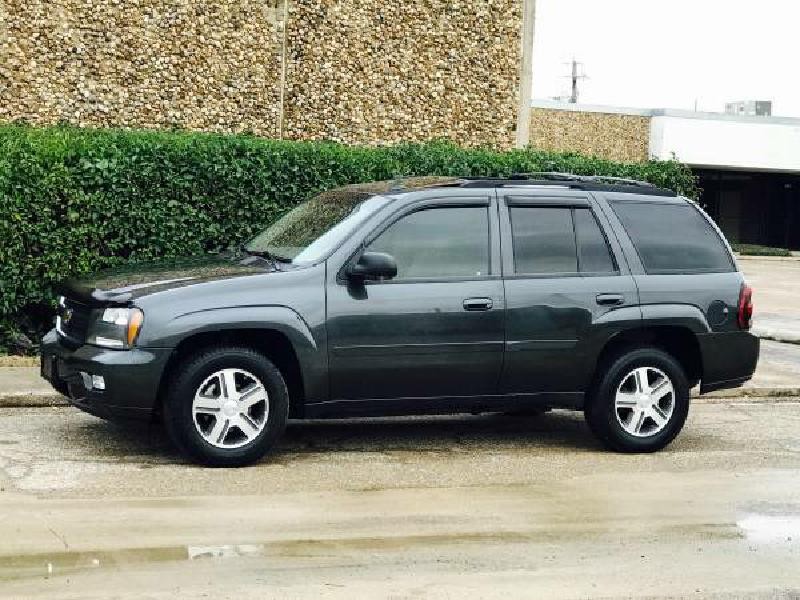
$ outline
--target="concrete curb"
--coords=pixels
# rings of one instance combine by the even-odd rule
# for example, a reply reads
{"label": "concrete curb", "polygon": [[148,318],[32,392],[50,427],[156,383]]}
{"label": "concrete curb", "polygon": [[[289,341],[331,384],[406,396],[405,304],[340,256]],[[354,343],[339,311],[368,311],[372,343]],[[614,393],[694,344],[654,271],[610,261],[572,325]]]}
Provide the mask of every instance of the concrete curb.
{"label": "concrete curb", "polygon": [[781,331],[769,328],[760,328],[756,326],[752,328],[752,333],[760,339],[773,341],[790,344],[800,344],[800,336],[786,333]]}
{"label": "concrete curb", "polygon": [[37,356],[2,355],[0,355],[0,368],[13,367],[39,367],[39,357]]}
{"label": "concrete curb", "polygon": [[692,396],[692,400],[706,401],[726,399],[734,399],[743,398],[769,400],[774,400],[778,398],[795,398],[800,396],[800,387],[745,387],[726,390],[721,390],[702,395],[697,391],[693,391]]}
{"label": "concrete curb", "polygon": [[[800,387],[754,387],[750,388],[738,388],[713,392],[701,396],[697,390],[692,391],[692,401],[711,402],[739,399],[743,399],[776,402],[782,399],[791,399],[800,398]],[[13,408],[65,407],[70,405],[63,396],[51,393],[17,393],[0,395],[0,409]]]}
{"label": "concrete curb", "polygon": [[743,260],[747,261],[750,260],[773,261],[777,262],[784,261],[800,261],[800,256],[796,255],[788,256],[773,256],[751,255],[743,255],[736,253],[735,255],[737,260]]}
{"label": "concrete curb", "polygon": [[0,409],[5,408],[45,407],[69,406],[69,404],[64,397],[55,393],[48,393],[44,394],[38,393],[16,393],[0,395]]}

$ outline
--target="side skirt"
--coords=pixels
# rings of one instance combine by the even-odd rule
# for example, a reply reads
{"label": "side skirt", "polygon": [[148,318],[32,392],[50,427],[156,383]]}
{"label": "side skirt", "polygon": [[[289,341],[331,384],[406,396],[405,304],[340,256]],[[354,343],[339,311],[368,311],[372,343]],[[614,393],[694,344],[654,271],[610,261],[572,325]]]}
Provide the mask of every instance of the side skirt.
{"label": "side skirt", "polygon": [[518,411],[528,408],[538,408],[547,407],[579,410],[583,408],[584,394],[580,392],[545,392],[541,393],[485,396],[381,399],[355,400],[337,400],[305,405],[305,418],[309,419],[414,415],[427,414],[447,414]]}

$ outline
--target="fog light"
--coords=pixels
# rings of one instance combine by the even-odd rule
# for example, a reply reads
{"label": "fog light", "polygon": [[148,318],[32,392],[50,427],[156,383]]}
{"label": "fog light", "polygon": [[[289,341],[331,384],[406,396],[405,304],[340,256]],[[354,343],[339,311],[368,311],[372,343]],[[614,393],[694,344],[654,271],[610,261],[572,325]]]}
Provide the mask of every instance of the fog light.
{"label": "fog light", "polygon": [[97,390],[105,390],[105,381],[103,376],[97,375],[91,375],[85,372],[79,372],[85,389],[88,390],[96,389]]}
{"label": "fog light", "polygon": [[91,379],[92,387],[99,390],[105,390],[105,381],[103,376],[97,375],[92,375]]}
{"label": "fog light", "polygon": [[85,372],[80,372],[80,377],[81,375],[83,385],[86,390],[91,390],[93,386],[92,383],[92,376]]}

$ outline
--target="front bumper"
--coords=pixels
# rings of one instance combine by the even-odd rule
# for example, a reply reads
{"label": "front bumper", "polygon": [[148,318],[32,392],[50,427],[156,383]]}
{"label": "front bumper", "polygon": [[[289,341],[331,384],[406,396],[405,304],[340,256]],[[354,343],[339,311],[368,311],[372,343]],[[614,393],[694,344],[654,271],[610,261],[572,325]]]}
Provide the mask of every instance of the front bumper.
{"label": "front bumper", "polygon": [[[66,395],[71,404],[90,414],[109,419],[121,418],[150,419],[155,408],[160,380],[171,351],[167,349],[137,348],[129,350],[111,350],[88,345],[72,348],[63,343],[56,331],[52,330],[42,339],[41,352],[41,375],[59,392]],[[88,389],[81,373],[102,376],[105,382],[105,390]]]}

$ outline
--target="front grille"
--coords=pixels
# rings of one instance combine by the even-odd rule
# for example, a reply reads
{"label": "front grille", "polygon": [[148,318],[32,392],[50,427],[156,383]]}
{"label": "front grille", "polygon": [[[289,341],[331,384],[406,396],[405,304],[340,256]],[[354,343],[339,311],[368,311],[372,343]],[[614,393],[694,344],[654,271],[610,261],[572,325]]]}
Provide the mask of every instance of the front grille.
{"label": "front grille", "polygon": [[66,337],[81,344],[85,342],[87,336],[91,315],[91,308],[86,305],[70,299],[65,298],[61,303],[58,318],[59,331]]}

